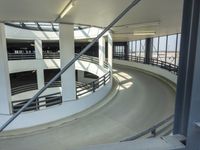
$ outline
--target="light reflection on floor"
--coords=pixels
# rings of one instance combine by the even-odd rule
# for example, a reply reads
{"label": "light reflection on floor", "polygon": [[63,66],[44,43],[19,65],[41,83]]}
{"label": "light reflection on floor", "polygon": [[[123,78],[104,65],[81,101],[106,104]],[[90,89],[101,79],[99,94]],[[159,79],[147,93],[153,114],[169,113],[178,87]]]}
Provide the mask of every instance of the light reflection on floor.
{"label": "light reflection on floor", "polygon": [[133,77],[128,74],[124,72],[119,72],[118,70],[114,69],[113,70],[113,75],[118,79],[120,87],[119,88],[120,91],[123,90],[130,88],[133,84],[134,80]]}

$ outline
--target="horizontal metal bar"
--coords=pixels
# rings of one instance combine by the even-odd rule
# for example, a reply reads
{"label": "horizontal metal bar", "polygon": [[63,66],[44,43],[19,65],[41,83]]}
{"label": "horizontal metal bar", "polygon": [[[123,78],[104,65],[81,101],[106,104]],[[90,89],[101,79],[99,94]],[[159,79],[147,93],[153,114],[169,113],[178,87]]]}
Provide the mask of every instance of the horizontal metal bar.
{"label": "horizontal metal bar", "polygon": [[143,136],[148,134],[149,133],[150,133],[154,130],[167,123],[172,119],[174,118],[174,115],[169,116],[167,119],[166,119],[162,121],[150,128],[137,134],[134,136],[126,139],[120,142],[128,141],[132,141],[137,139]]}

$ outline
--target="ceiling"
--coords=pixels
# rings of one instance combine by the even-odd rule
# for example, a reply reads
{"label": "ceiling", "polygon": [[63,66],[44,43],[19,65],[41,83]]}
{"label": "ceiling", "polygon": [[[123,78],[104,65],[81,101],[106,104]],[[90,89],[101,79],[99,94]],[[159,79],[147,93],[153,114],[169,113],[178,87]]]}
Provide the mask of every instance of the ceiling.
{"label": "ceiling", "polygon": [[[113,32],[114,40],[119,41],[137,39],[143,38],[148,36],[134,36],[132,32],[139,31],[155,31],[156,35],[154,36],[160,35],[171,34],[176,33],[181,31],[181,22],[182,14],[183,0],[142,0],[139,4],[126,14],[116,25],[116,27],[112,28]],[[64,8],[69,2],[69,0],[0,0],[0,21],[3,22],[17,21],[44,22],[54,22]],[[66,16],[62,19],[58,19],[57,22],[66,23],[70,23],[87,25],[103,27],[107,26],[110,22],[126,8],[133,0],[76,0],[75,5]]]}

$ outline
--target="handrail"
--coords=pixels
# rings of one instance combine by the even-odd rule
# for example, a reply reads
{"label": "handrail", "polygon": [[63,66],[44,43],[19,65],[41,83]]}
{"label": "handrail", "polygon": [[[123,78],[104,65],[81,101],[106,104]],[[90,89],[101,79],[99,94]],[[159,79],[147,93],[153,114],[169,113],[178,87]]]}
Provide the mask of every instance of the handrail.
{"label": "handrail", "polygon": [[[160,60],[152,58],[151,58],[149,63],[150,65],[154,65],[167,70],[173,72],[177,75],[178,73],[178,66],[174,64]],[[146,59],[145,57],[137,56],[129,56],[128,60],[127,58],[126,60],[125,55],[121,55],[125,53],[114,53],[114,59],[117,59],[129,61],[133,61],[139,63],[144,63],[144,64],[146,63]]]}
{"label": "handrail", "polygon": [[[85,55],[82,55],[79,59],[79,60],[91,62],[97,64],[99,63],[99,59],[97,57]],[[76,52],[75,56],[78,55]]]}
{"label": "handrail", "polygon": [[8,60],[12,60],[10,61],[15,60],[22,60],[35,59],[36,57],[35,53],[31,52],[32,53],[8,53]]}
{"label": "handrail", "polygon": [[105,85],[110,78],[111,78],[111,75],[110,70],[109,72],[105,74],[101,77],[92,82],[83,84],[82,85],[78,85],[76,89],[77,97],[77,98],[90,92],[95,92],[96,90],[97,89],[103,85]]}
{"label": "handrail", "polygon": [[12,88],[11,89],[11,94],[14,95],[24,92],[30,91],[33,90],[37,90],[38,88],[38,84],[36,83],[31,83],[33,84],[28,84],[19,86]]}
{"label": "handrail", "polygon": [[76,60],[77,60],[86,52],[97,42],[100,38],[114,26],[125,14],[140,2],[142,0],[134,0],[131,4],[110,23],[95,39],[93,39],[91,43],[90,43],[76,56],[65,66],[61,69],[59,73],[51,79],[47,85],[46,85],[31,98],[20,110],[16,113],[7,121],[0,127],[0,132],[4,130],[16,117],[34,101],[52,84],[55,81],[72,65],[74,64]]}
{"label": "handrail", "polygon": [[150,128],[148,128],[148,129],[141,132],[132,137],[130,137],[126,139],[121,141],[122,142],[128,141],[132,141],[142,137],[150,133],[155,137],[157,134],[156,135],[156,130],[160,127],[164,125],[174,118],[174,115],[172,115],[170,116],[164,120],[158,123]]}
{"label": "handrail", "polygon": [[[38,110],[42,107],[47,107],[61,104],[62,103],[62,99],[61,92],[57,92],[57,93],[50,94],[38,97],[35,101],[30,104],[24,111],[23,109],[23,113],[25,111],[33,111]],[[24,99],[22,100],[18,100],[12,101],[12,103],[13,113],[17,112],[29,99]]]}
{"label": "handrail", "polygon": [[[46,95],[41,96],[36,99],[37,100],[33,102],[22,112],[27,111],[33,111],[38,110],[42,107],[47,107],[57,105],[62,103],[62,97],[61,92],[56,92],[58,93],[54,93]],[[78,84],[76,87],[76,93],[77,99],[81,96],[91,92],[95,92],[96,90],[102,86],[106,85],[107,82],[111,77],[110,71],[109,71],[101,77],[92,82],[88,83]],[[12,102],[13,113],[17,112],[29,99],[24,99],[20,100],[16,100]],[[50,97],[52,98],[47,98]]]}
{"label": "handrail", "polygon": [[57,52],[47,52],[43,51],[43,59],[60,59],[60,52],[59,51]]}

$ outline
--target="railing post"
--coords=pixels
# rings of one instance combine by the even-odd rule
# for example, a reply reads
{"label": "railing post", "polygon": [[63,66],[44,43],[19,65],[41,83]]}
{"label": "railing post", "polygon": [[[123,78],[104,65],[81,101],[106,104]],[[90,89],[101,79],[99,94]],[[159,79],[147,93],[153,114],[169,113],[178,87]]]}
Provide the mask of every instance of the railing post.
{"label": "railing post", "polygon": [[154,136],[152,137],[156,137],[156,129],[153,129],[151,132],[151,134]]}
{"label": "railing post", "polygon": [[95,92],[95,81],[92,82],[93,92]]}
{"label": "railing post", "polygon": [[105,81],[105,74],[103,77],[104,86],[106,84]]}
{"label": "railing post", "polygon": [[36,110],[39,110],[40,109],[39,102],[39,97],[36,101]]}

